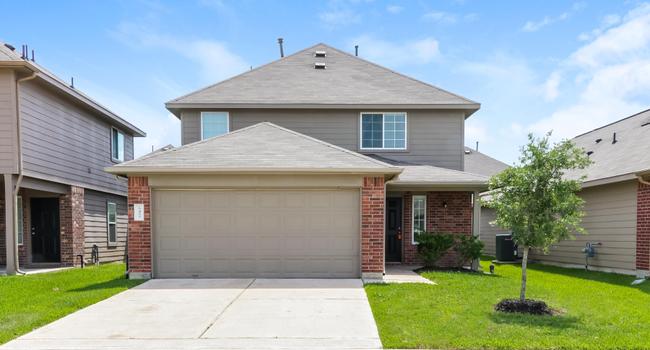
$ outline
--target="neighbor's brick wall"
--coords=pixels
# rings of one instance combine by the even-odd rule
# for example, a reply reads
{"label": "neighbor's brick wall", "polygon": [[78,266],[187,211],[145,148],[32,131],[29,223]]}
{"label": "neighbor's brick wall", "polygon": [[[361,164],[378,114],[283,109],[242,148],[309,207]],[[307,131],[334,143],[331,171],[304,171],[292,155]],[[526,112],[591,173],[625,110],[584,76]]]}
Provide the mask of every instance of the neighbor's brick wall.
{"label": "neighbor's brick wall", "polygon": [[[472,235],[472,212],[473,212],[471,200],[472,192],[427,192],[427,209],[426,218],[428,231],[453,233],[460,235]],[[412,200],[412,193],[406,192],[404,195],[404,206],[403,225],[404,229],[403,252],[403,263],[410,264],[418,264],[422,262],[417,255],[417,245],[412,244],[411,212]],[[442,267],[454,266],[458,255],[453,251],[449,251],[437,264]],[[447,207],[442,206],[446,201]]]}
{"label": "neighbor's brick wall", "polygon": [[636,253],[636,266],[637,270],[650,270],[650,186],[645,184],[639,183],[637,197],[637,230]]}
{"label": "neighbor's brick wall", "polygon": [[59,198],[60,224],[60,244],[61,264],[69,266],[77,266],[81,263],[77,255],[84,254],[84,232],[85,228],[84,217],[84,189],[76,186],[71,186],[69,192]]}
{"label": "neighbor's brick wall", "polygon": [[[144,273],[152,273],[151,237],[151,194],[147,177],[128,177],[128,250],[129,272]],[[133,204],[138,203],[144,204],[144,221],[134,221]]]}
{"label": "neighbor's brick wall", "polygon": [[364,177],[363,184],[361,195],[362,209],[361,257],[362,273],[384,273],[384,214],[385,199],[384,186],[384,176],[381,177]]}
{"label": "neighbor's brick wall", "polygon": [[[4,196],[0,200],[0,265],[6,265],[6,249],[5,228],[5,215]],[[3,192],[5,191],[0,191]]]}

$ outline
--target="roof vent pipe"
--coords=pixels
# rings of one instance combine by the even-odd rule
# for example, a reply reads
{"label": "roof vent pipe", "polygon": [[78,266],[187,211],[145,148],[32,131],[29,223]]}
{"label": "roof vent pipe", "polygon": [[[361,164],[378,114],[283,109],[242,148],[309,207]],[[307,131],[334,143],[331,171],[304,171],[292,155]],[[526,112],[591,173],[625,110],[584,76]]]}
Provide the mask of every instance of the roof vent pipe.
{"label": "roof vent pipe", "polygon": [[617,136],[615,131],[613,134],[613,137],[612,144],[614,144],[618,142],[617,140]]}
{"label": "roof vent pipe", "polygon": [[478,152],[479,145],[479,141],[476,141],[476,146],[475,150]]}
{"label": "roof vent pipe", "polygon": [[34,54],[34,50],[32,48],[31,53],[31,61],[34,62],[35,62]]}
{"label": "roof vent pipe", "polygon": [[283,38],[278,38],[278,42],[280,50],[280,56],[281,58],[284,57],[283,42]]}
{"label": "roof vent pipe", "polygon": [[359,57],[358,56],[358,51],[359,45],[355,45],[355,56]]}

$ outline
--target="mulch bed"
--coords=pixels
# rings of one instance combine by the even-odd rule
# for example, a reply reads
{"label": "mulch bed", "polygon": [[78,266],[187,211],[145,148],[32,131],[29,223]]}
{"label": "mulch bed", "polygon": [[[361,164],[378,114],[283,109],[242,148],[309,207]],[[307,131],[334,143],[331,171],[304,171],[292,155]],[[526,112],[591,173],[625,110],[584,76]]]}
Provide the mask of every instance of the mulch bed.
{"label": "mulch bed", "polygon": [[536,315],[554,315],[558,313],[557,311],[549,307],[545,302],[537,300],[527,299],[524,302],[519,299],[504,299],[495,305],[495,310],[500,312],[513,313],[522,313]]}

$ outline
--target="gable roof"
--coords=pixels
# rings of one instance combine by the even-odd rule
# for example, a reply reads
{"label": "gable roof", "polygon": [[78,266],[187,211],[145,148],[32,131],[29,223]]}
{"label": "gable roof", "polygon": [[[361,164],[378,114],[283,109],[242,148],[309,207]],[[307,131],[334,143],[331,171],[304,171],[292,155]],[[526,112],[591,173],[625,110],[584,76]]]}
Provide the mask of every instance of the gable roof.
{"label": "gable roof", "polygon": [[464,169],[466,172],[483,175],[489,177],[493,176],[510,167],[505,163],[500,161],[485,154],[465,146],[464,159]]}
{"label": "gable roof", "polygon": [[111,174],[152,173],[364,173],[395,174],[402,172],[400,168],[284,128],[268,122],[264,122],[225,134],[165,151],[155,152],[137,159],[119,164],[105,169]]}
{"label": "gable roof", "polygon": [[[585,174],[584,186],[635,179],[637,175],[642,175],[650,172],[650,109],[649,109],[623,119],[577,136],[572,141],[587,152],[592,152],[589,156],[593,162],[588,168],[580,171],[572,171],[565,173],[568,178],[578,179]],[[616,136],[616,142],[614,142],[614,132]]]}
{"label": "gable roof", "polygon": [[[438,108],[466,110],[466,116],[470,115],[480,107],[478,103],[431,85],[409,77],[321,43],[218,83],[167,102],[166,107],[178,116],[180,108],[349,108],[361,108],[370,106],[374,108]],[[315,57],[315,51],[325,51],[326,57]],[[315,69],[315,63],[325,63],[326,69]]]}
{"label": "gable roof", "polygon": [[146,133],[88,96],[76,89],[70,86],[51,72],[35,62],[20,57],[17,52],[7,47],[5,43],[0,42],[0,67],[5,66],[20,69],[27,69],[27,72],[34,73],[37,78],[42,81],[73,99],[75,101],[90,109],[104,117],[135,136],[145,137]]}

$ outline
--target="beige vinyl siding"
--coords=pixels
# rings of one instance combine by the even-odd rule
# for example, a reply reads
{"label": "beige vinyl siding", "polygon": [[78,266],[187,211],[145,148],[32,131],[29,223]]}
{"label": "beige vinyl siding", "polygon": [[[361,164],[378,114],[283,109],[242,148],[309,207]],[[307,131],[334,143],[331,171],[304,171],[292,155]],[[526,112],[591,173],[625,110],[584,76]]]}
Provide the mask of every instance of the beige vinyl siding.
{"label": "beige vinyl siding", "polygon": [[[90,260],[93,245],[97,245],[99,249],[100,262],[105,263],[105,262],[124,261],[127,235],[127,226],[128,222],[126,197],[89,190],[85,190],[84,204],[85,208],[84,222],[85,226],[85,235],[84,256],[86,260]],[[106,205],[109,201],[117,204],[117,245],[108,245],[107,217],[106,214],[107,210]]]}
{"label": "beige vinyl siding", "polygon": [[[359,121],[361,112],[373,111],[372,109],[364,110],[259,110],[229,110],[231,131],[266,121],[273,123],[335,145],[359,152],[376,154],[397,160],[421,164],[426,164],[459,170],[463,168],[463,134],[464,116],[462,112],[429,110],[398,110],[394,112],[407,112],[408,133],[407,150],[401,151],[374,151],[362,152],[359,148]],[[188,110],[181,113],[182,144],[186,144],[200,140],[200,110]]]}
{"label": "beige vinyl siding", "polygon": [[[583,220],[583,227],[587,230],[587,235],[577,235],[575,240],[567,240],[560,242],[552,247],[548,255],[533,251],[530,256],[531,259],[544,263],[560,265],[585,266],[585,256],[581,251],[587,242],[601,242],[603,246],[596,246],[596,257],[588,259],[591,267],[605,271],[633,273],[635,269],[636,249],[637,181],[624,182],[593,187],[583,189],[580,194],[585,201],[585,216]],[[494,254],[494,234],[502,231],[497,228],[488,227],[487,222],[494,219],[494,210],[483,208],[481,222],[481,240],[486,244],[486,254]]]}
{"label": "beige vinyl siding", "polygon": [[[111,160],[110,145],[110,136],[111,124],[73,103],[36,81],[29,81],[21,85],[21,106],[24,164],[25,172],[32,176],[65,183],[104,189],[115,192],[126,192],[126,179],[118,179],[113,175],[106,173],[103,169],[114,164]],[[133,137],[125,133],[125,160],[133,159]]]}
{"label": "beige vinyl siding", "polygon": [[17,173],[18,169],[16,123],[16,103],[15,76],[13,70],[4,69],[0,69],[0,173]]}
{"label": "beige vinyl siding", "polygon": [[484,254],[492,256],[496,256],[495,240],[495,236],[502,233],[506,233],[510,232],[489,224],[496,219],[495,211],[492,209],[483,207],[485,208],[481,208],[480,225],[480,239],[484,244]]}

